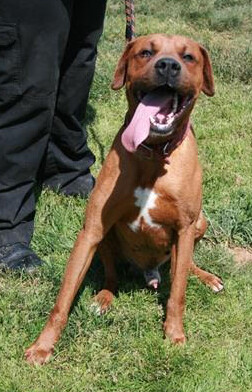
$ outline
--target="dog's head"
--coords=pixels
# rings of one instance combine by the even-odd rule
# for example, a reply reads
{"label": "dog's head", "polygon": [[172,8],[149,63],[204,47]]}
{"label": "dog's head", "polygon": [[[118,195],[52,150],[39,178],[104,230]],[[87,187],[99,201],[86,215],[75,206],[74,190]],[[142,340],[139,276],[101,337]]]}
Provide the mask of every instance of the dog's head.
{"label": "dog's head", "polygon": [[[142,117],[149,114],[147,139],[149,143],[157,143],[162,142],[187,122],[195,102],[201,91],[210,96],[214,96],[214,84],[211,63],[206,49],[191,39],[180,36],[170,36],[159,34],[154,34],[140,37],[129,43],[119,61],[115,73],[112,88],[118,90],[125,85],[129,107],[129,117],[132,118],[137,108],[144,106],[150,108],[138,112]],[[152,106],[156,106],[156,112],[151,110]]]}

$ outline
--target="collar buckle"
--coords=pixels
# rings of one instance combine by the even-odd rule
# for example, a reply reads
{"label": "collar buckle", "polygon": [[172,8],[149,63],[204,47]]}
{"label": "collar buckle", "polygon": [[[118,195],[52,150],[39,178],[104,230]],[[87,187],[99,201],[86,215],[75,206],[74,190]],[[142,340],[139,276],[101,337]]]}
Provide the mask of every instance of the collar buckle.
{"label": "collar buckle", "polygon": [[162,150],[162,154],[165,156],[169,155],[169,151],[167,151],[168,148],[170,144],[169,140],[165,145]]}

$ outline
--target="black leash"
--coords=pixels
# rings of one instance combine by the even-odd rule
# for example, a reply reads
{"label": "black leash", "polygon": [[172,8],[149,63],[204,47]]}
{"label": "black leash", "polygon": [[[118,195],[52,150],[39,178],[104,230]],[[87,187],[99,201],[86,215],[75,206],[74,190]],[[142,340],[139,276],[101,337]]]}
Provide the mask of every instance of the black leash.
{"label": "black leash", "polygon": [[126,22],[126,31],[125,33],[126,41],[129,42],[133,39],[135,38],[135,23],[134,4],[134,0],[125,0],[125,4]]}

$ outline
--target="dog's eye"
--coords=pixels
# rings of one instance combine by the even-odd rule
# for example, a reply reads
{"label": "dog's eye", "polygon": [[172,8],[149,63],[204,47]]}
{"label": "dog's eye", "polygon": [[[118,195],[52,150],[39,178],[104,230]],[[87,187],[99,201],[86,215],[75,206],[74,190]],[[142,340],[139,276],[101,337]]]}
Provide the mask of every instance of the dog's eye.
{"label": "dog's eye", "polygon": [[151,57],[153,53],[151,52],[153,51],[147,50],[143,50],[140,52],[140,56],[146,58],[147,58]]}
{"label": "dog's eye", "polygon": [[187,62],[193,62],[195,60],[194,56],[193,56],[190,54],[184,54],[183,56],[183,60],[185,60]]}

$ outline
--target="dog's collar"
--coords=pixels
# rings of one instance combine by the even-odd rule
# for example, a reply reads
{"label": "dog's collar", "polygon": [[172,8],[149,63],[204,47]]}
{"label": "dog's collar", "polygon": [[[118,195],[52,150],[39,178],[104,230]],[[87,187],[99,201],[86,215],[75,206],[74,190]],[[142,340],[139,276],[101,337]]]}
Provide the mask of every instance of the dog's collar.
{"label": "dog's collar", "polygon": [[192,127],[190,120],[189,120],[179,133],[175,133],[173,137],[165,143],[156,145],[148,145],[144,143],[141,143],[138,147],[136,151],[136,154],[146,159],[151,160],[159,158],[169,164],[170,162],[169,157],[174,150],[180,145],[187,136],[189,132]]}

